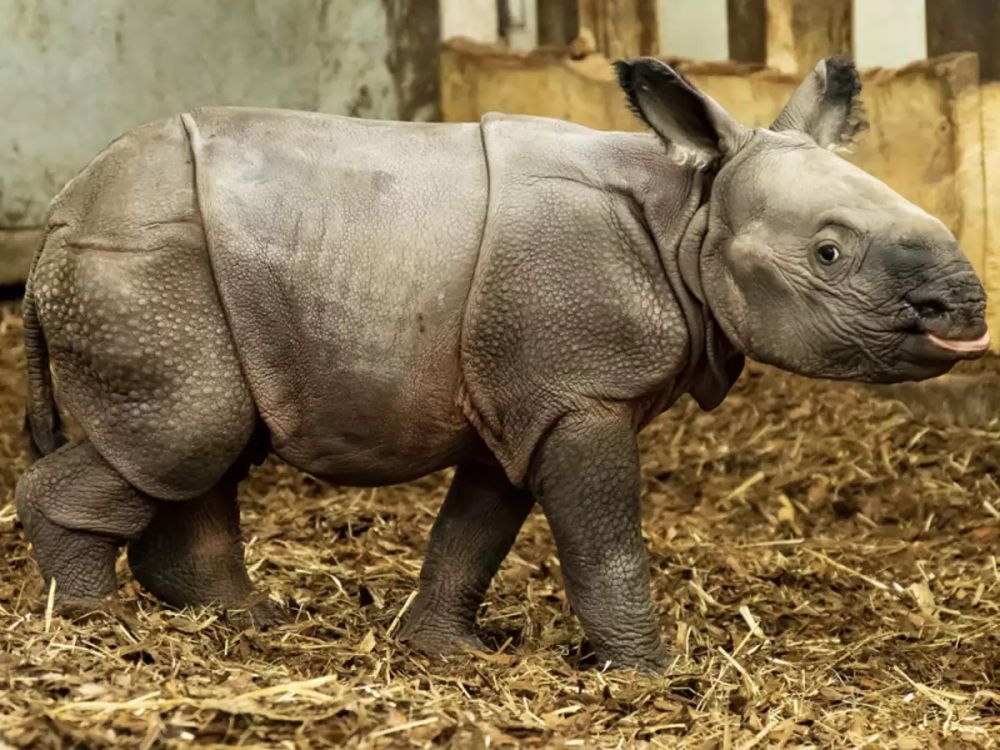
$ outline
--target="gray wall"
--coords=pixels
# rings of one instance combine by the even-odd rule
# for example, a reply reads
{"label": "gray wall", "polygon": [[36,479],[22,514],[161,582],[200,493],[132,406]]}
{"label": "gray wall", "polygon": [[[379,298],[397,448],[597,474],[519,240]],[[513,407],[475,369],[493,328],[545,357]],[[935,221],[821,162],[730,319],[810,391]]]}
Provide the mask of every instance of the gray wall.
{"label": "gray wall", "polygon": [[284,107],[381,118],[429,119],[437,114],[437,4],[431,0],[0,0],[0,284],[23,266],[24,245],[30,248],[49,199],[112,138],[134,125],[201,105],[230,104]]}

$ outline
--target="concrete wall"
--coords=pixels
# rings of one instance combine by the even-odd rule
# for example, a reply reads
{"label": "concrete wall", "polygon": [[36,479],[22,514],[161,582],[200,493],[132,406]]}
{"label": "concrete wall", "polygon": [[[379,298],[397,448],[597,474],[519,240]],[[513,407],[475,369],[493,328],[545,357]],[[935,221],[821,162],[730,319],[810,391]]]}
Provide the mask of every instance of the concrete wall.
{"label": "concrete wall", "polygon": [[497,42],[499,26],[498,7],[496,0],[439,0],[441,16],[441,38],[445,40],[457,37],[464,37],[478,42],[489,43]]}
{"label": "concrete wall", "polygon": [[29,254],[46,206],[53,194],[111,139],[137,124],[200,105],[231,104],[295,108],[369,117],[429,119],[436,116],[436,52],[438,36],[436,4],[422,0],[25,0],[0,0],[0,284],[22,275],[25,255]]}
{"label": "concrete wall", "polygon": [[926,19],[926,0],[854,0],[854,58],[858,65],[864,67],[898,67],[927,58]]}
{"label": "concrete wall", "polygon": [[729,60],[727,0],[660,0],[659,7],[660,31],[660,49],[665,54],[701,60]]}

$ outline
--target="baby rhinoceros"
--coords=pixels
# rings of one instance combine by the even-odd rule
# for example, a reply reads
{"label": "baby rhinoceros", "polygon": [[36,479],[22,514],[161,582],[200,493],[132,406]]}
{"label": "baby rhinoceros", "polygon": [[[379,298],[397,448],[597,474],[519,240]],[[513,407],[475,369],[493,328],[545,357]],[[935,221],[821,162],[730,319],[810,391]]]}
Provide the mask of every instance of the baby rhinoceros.
{"label": "baby rhinoceros", "polygon": [[[270,451],[314,476],[346,485],[385,485],[456,465],[455,477],[431,534],[418,592],[401,637],[431,653],[446,653],[478,643],[473,622],[486,590],[535,501],[540,504],[554,534],[569,600],[600,663],[656,669],[665,659],[641,533],[638,431],[687,392],[706,410],[718,406],[741,371],[744,355],[810,377],[887,382],[930,378],[987,349],[983,288],[950,232],[938,221],[832,151],[859,131],[859,78],[852,63],[832,58],[819,63],[770,127],[751,130],[663,62],[644,58],[615,66],[627,100],[653,133],[602,132],[551,119],[491,114],[470,125],[377,122],[306,113],[232,108],[203,109],[132,130],[102,153],[54,199],[22,306],[30,384],[28,419],[37,459],[17,484],[17,510],[40,567],[66,610],[96,605],[115,593],[115,553],[125,544],[136,580],[170,605],[248,602],[254,593],[244,565],[235,497],[239,480]],[[50,361],[63,403],[87,437],[66,445],[59,426]],[[254,616],[273,615],[258,597]]]}

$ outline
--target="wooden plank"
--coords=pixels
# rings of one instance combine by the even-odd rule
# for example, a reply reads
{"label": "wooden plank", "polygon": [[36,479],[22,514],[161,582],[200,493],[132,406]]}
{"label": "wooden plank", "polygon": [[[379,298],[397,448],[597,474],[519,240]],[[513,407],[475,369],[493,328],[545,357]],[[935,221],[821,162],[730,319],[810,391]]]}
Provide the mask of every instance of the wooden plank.
{"label": "wooden plank", "polygon": [[853,48],[852,34],[853,0],[766,0],[767,20],[767,66],[786,73],[803,75],[811,70],[819,59],[832,55],[851,55]]}
{"label": "wooden plank", "polygon": [[959,223],[956,234],[960,239],[963,250],[982,279],[986,276],[987,241],[986,164],[984,163],[983,96],[977,61],[972,54],[953,54],[940,59],[939,69],[948,73],[941,78],[945,86],[947,100],[951,103],[950,119],[955,129],[954,143],[955,153],[955,189],[961,197]]}
{"label": "wooden plank", "polygon": [[743,62],[766,63],[767,22],[766,0],[727,0],[729,59]]}
{"label": "wooden plank", "polygon": [[996,42],[1000,36],[1000,4],[994,0],[926,0],[927,49],[930,57],[953,52],[976,52],[980,61],[980,76],[985,80],[1000,80],[1000,45]]}
{"label": "wooden plank", "polygon": [[1000,349],[1000,301],[1000,82],[989,82],[981,85],[983,157],[985,188],[984,192],[986,228],[983,280],[990,303],[987,307],[987,321],[991,331],[994,350]]}
{"label": "wooden plank", "polygon": [[593,36],[597,50],[610,59],[629,58],[638,56],[659,54],[658,0],[578,0],[579,31],[589,31]]}

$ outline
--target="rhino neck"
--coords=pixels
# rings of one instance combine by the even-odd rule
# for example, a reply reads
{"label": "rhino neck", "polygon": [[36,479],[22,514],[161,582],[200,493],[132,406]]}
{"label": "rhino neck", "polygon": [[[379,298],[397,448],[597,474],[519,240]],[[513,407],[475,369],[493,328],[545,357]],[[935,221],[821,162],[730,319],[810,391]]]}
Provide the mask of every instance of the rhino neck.
{"label": "rhino neck", "polygon": [[684,379],[687,389],[703,409],[711,410],[720,404],[743,369],[744,357],[726,336],[718,323],[705,294],[701,278],[702,252],[708,229],[710,184],[711,176],[699,173],[695,175],[692,206],[693,210],[677,244],[672,250],[661,247],[661,255],[665,271],[687,322],[689,341],[689,357]]}

